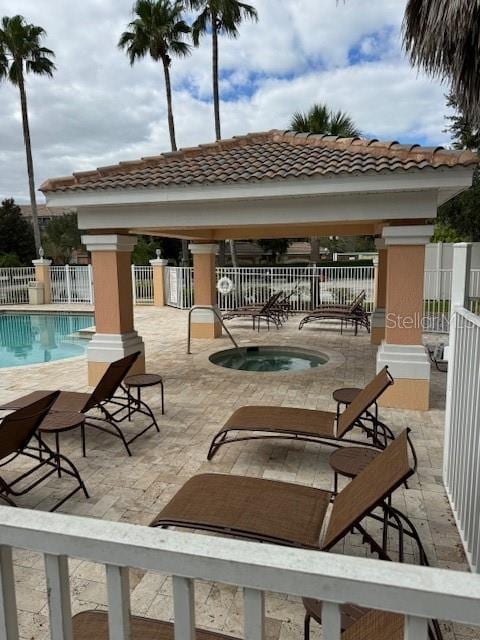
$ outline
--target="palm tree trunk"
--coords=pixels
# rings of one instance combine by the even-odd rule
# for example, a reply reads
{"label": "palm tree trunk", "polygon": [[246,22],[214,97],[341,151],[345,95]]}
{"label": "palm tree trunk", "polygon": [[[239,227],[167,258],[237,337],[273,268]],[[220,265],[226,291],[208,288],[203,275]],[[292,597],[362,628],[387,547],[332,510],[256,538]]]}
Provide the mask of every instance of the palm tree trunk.
{"label": "palm tree trunk", "polygon": [[189,257],[188,240],[183,239],[182,242],[182,255],[181,266],[184,267],[188,267],[190,261]]}
{"label": "palm tree trunk", "polygon": [[34,173],[31,145],[27,103],[23,74],[19,73],[19,86],[24,140],[26,152],[28,178],[32,217],[32,221],[34,233],[35,244],[37,255],[39,255],[39,251],[41,247],[41,241],[35,192]]}
{"label": "palm tree trunk", "polygon": [[216,140],[220,140],[221,138],[220,110],[219,95],[219,74],[218,51],[218,34],[217,29],[216,16],[212,14],[212,66],[213,88],[214,115],[215,123],[215,130]]}
{"label": "palm tree trunk", "polygon": [[311,246],[310,255],[310,262],[312,265],[318,263],[320,258],[319,257],[319,238],[314,236],[310,238],[310,248]]}
{"label": "palm tree trunk", "polygon": [[229,241],[232,266],[232,267],[237,268],[238,266],[237,256],[236,251],[235,240],[231,239]]}
{"label": "palm tree trunk", "polygon": [[171,145],[172,151],[177,151],[176,139],[175,134],[175,129],[172,104],[172,96],[170,76],[169,69],[169,60],[163,60],[167,104],[168,118],[168,122]]}

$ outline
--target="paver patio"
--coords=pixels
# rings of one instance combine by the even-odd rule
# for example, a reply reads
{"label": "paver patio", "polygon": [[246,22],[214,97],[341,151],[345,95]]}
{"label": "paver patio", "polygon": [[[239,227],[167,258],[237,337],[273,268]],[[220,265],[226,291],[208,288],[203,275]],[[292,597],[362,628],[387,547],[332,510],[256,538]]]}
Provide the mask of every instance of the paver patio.
{"label": "paver patio", "polygon": [[[145,391],[145,396],[158,416],[161,434],[151,431],[132,445],[133,457],[128,458],[119,440],[96,431],[87,431],[87,458],[82,459],[79,433],[61,434],[62,449],[78,466],[90,492],[90,501],[78,495],[61,508],[67,513],[146,525],[192,474],[208,471],[248,475],[294,482],[329,489],[333,483],[328,461],[332,448],[306,443],[256,441],[223,447],[211,463],[206,461],[207,448],[214,433],[236,407],[246,404],[276,404],[335,410],[331,392],[341,386],[362,386],[374,375],[376,350],[365,333],[355,337],[350,329],[341,336],[336,326],[318,323],[298,332],[298,317],[294,317],[279,331],[253,333],[247,320],[228,324],[239,343],[288,344],[317,349],[331,355],[334,364],[306,373],[258,374],[225,370],[209,363],[208,354],[231,345],[228,339],[193,341],[193,355],[186,355],[186,312],[170,308],[136,307],[136,327],[146,343],[147,371],[161,373],[166,383],[166,416],[161,416],[160,393],[154,388]],[[432,565],[467,570],[464,554],[441,481],[444,402],[446,375],[432,370],[432,409],[428,412],[381,409],[381,418],[397,432],[410,426],[419,459],[418,475],[412,479],[408,490],[398,489],[393,503],[408,514],[418,528]],[[1,371],[0,398],[4,402],[37,388],[85,390],[86,362],[83,358]],[[16,552],[16,572],[22,638],[42,640],[48,636],[48,616],[42,557],[30,553]],[[196,585],[197,625],[242,636],[242,599],[234,588],[204,583]],[[162,619],[172,618],[172,599],[169,579],[151,573],[131,572],[132,612]],[[103,567],[71,559],[73,612],[107,605]],[[272,594],[266,601],[268,639],[303,638],[303,605],[293,598]],[[64,493],[69,480],[53,478],[18,501],[24,507],[47,510],[58,496]],[[334,550],[353,555],[368,555],[369,551],[355,534]],[[457,640],[475,637],[475,631],[458,627],[454,630]],[[414,549],[407,544],[407,560],[414,560]],[[394,555],[395,538],[390,541]],[[312,626],[317,638],[318,626]]]}

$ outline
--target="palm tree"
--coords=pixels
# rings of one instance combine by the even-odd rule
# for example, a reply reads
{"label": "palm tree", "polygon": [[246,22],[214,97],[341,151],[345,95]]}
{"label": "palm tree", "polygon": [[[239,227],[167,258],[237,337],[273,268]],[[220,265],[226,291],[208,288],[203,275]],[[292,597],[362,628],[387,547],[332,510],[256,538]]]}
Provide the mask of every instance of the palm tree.
{"label": "palm tree", "polygon": [[38,221],[32,153],[25,82],[25,75],[29,73],[52,76],[55,66],[51,59],[55,56],[52,50],[41,46],[41,39],[47,35],[43,28],[27,23],[23,16],[18,15],[11,17],[3,17],[1,21],[0,36],[0,80],[6,79],[19,88],[24,142],[25,143],[29,189],[36,251],[38,255],[41,247],[40,231]]}
{"label": "palm tree", "polygon": [[[298,112],[294,113],[290,123],[290,128],[294,131],[304,133],[308,133],[332,135],[343,137],[358,137],[360,133],[349,115],[341,111],[333,112],[324,104],[314,104],[307,113]],[[311,251],[310,256],[310,262],[315,265],[319,260],[319,250],[320,246],[318,237],[311,237],[310,240]]]}
{"label": "palm tree", "polygon": [[212,40],[212,74],[215,129],[216,141],[221,139],[219,81],[219,61],[218,36],[223,34],[235,39],[239,34],[238,28],[243,19],[258,20],[257,10],[252,6],[236,0],[187,0],[191,9],[201,11],[192,25],[192,35],[195,46],[199,45],[200,37],[211,32]]}
{"label": "palm tree", "polygon": [[136,18],[128,24],[128,30],[121,35],[118,45],[119,49],[125,49],[132,65],[139,59],[149,54],[154,61],[161,61],[163,65],[167,104],[169,131],[172,151],[177,151],[172,103],[172,95],[170,75],[170,69],[173,55],[183,57],[190,54],[190,47],[182,38],[192,30],[182,18],[184,3],[180,0],[137,0],[133,8],[133,12]]}
{"label": "palm tree", "polygon": [[403,26],[405,47],[413,64],[436,76],[449,79],[453,93],[464,115],[472,122],[480,123],[480,5],[478,1],[466,0],[409,0],[406,9]]}

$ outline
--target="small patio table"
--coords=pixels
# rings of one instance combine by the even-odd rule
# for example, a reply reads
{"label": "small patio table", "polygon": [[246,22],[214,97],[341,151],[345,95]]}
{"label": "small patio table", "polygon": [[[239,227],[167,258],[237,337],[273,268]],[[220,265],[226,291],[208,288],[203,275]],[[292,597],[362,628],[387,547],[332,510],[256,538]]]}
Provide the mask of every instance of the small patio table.
{"label": "small patio table", "polygon": [[[63,411],[55,412],[51,411],[42,422],[38,429],[38,436],[40,440],[43,434],[54,434],[56,451],[58,456],[60,453],[60,433],[80,428],[81,432],[82,450],[83,457],[86,457],[85,444],[85,415],[78,412],[67,412]],[[58,458],[58,477],[61,477],[60,463]],[[40,455],[41,457],[41,448]]]}
{"label": "small patio table", "polygon": [[[129,376],[124,379],[123,384],[126,388],[128,400],[129,419],[131,414],[131,405],[136,402],[139,406],[142,402],[141,397],[141,389],[159,384],[161,387],[161,395],[162,415],[164,415],[164,386],[162,376],[150,373],[144,373],[142,374],[134,374]],[[131,389],[137,388],[137,397],[132,396],[131,390]]]}

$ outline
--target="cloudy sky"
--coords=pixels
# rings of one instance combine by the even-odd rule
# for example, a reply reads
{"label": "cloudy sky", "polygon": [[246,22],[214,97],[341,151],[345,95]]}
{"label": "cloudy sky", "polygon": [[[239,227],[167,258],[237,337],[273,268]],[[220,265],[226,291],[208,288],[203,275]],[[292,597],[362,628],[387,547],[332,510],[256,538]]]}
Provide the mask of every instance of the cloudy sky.
{"label": "cloudy sky", "polygon": [[[259,23],[242,25],[239,40],[220,40],[223,137],[275,128],[287,128],[292,113],[319,101],[349,112],[365,136],[428,144],[449,143],[444,130],[446,88],[411,69],[401,51],[400,28],[406,0],[249,0],[259,11]],[[148,60],[140,61],[131,69],[125,54],[116,48],[117,39],[131,18],[132,0],[0,0],[0,15],[23,14],[28,21],[43,26],[48,34],[44,44],[55,51],[57,70],[53,79],[29,77],[27,88],[37,186],[46,178],[169,150],[162,66]],[[207,38],[190,58],[173,62],[172,75],[178,146],[190,146],[214,139],[210,67],[210,43]],[[0,197],[13,197],[26,203],[28,194],[18,94],[18,89],[3,82],[0,86]]]}

